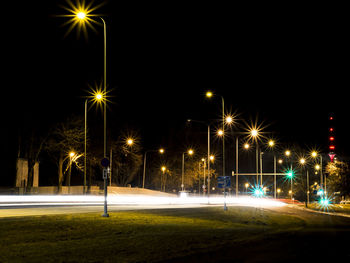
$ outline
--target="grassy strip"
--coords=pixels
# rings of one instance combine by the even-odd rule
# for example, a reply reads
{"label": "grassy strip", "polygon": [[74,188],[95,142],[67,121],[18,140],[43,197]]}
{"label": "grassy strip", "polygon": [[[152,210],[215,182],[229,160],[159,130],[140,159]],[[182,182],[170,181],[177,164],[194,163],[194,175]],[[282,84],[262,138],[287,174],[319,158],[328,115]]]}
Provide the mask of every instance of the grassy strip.
{"label": "grassy strip", "polygon": [[256,238],[260,238],[266,234],[299,227],[304,225],[303,220],[292,216],[281,215],[276,212],[247,207],[232,207],[225,213],[221,208],[213,207],[211,208],[181,209],[111,212],[109,218],[104,218],[99,214],[94,213],[52,216],[42,216],[0,220],[0,262],[7,262],[109,262],[150,262],[169,259],[180,256],[186,256],[202,251],[209,251],[232,243]]}

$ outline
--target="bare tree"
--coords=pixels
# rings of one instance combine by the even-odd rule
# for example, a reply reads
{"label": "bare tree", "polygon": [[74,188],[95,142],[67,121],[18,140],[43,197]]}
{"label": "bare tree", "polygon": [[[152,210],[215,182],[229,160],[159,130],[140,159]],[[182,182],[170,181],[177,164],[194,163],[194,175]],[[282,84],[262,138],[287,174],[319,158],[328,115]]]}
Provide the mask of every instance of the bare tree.
{"label": "bare tree", "polygon": [[53,127],[52,131],[47,141],[46,146],[47,151],[51,154],[56,162],[58,169],[58,187],[60,193],[64,178],[64,163],[69,157],[69,153],[73,152],[77,154],[83,152],[84,140],[84,123],[82,118],[74,117],[74,116],[67,119],[66,121],[59,123]]}

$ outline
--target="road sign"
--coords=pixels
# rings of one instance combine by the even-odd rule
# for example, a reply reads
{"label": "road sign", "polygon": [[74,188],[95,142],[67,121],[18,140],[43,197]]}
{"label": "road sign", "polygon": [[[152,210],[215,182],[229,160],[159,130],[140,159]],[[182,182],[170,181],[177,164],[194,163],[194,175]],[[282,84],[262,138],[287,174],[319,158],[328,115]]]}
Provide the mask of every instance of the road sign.
{"label": "road sign", "polygon": [[221,176],[217,178],[218,182],[218,188],[223,188],[230,187],[231,185],[231,179],[230,181],[231,177],[229,176]]}
{"label": "road sign", "polygon": [[103,168],[103,179],[107,179],[108,177],[108,172],[107,168]]}
{"label": "road sign", "polygon": [[104,167],[108,167],[110,162],[109,163],[109,159],[107,158],[103,158],[101,161],[101,165]]}

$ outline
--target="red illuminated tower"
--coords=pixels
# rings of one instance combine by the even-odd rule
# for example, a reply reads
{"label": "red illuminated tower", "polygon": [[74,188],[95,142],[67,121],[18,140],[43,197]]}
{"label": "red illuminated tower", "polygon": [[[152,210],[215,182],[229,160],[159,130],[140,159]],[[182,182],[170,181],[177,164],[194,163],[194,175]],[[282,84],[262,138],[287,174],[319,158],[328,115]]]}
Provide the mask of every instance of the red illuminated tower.
{"label": "red illuminated tower", "polygon": [[328,155],[329,155],[331,162],[335,161],[334,160],[335,155],[335,139],[334,132],[335,134],[334,125],[334,116],[332,115],[330,115],[329,119],[330,123],[329,130],[329,151],[330,151]]}

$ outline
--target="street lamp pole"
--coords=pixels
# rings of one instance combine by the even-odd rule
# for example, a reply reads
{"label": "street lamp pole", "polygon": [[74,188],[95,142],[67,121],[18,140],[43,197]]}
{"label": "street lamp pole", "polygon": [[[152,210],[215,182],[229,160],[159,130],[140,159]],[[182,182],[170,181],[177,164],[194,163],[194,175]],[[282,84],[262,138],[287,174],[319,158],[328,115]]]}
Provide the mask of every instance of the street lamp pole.
{"label": "street lamp pole", "polygon": [[84,187],[83,192],[85,195],[87,191],[86,186],[86,179],[87,161],[87,128],[87,107],[88,99],[86,99],[85,102],[85,114],[84,135]]}
{"label": "street lamp pole", "polygon": [[274,155],[274,197],[276,200],[276,167],[277,169],[276,155]]}
{"label": "street lamp pole", "polygon": [[[210,182],[211,178],[210,169],[210,125],[208,125],[208,136],[207,149],[208,147],[207,152],[207,160],[208,166],[207,170],[208,174],[208,191],[207,194],[209,199],[210,191]],[[205,185],[205,182],[204,183]]]}
{"label": "street lamp pole", "polygon": [[[107,54],[106,28],[106,24],[103,18],[101,17],[99,18],[102,20],[104,29],[104,96],[106,96],[107,88],[106,90],[107,84],[107,61],[106,63],[107,58],[106,54]],[[107,157],[106,152],[107,154],[106,143],[107,145],[106,141],[107,125],[106,126],[107,119],[106,112],[107,106],[105,102],[104,107],[104,155],[105,159]]]}
{"label": "street lamp pole", "polygon": [[[99,18],[103,21],[104,33],[104,96],[106,96],[107,88],[106,90],[107,82],[107,64],[106,59],[107,61],[106,51],[107,53],[106,46],[107,48],[106,39],[106,24],[103,18],[101,17]],[[107,113],[106,115],[107,109],[107,104],[105,100],[104,107],[104,158],[107,158],[107,147],[106,149],[107,140],[106,136],[107,130],[107,125],[106,127],[107,119]],[[104,212],[103,217],[109,217],[109,215],[107,211],[107,197],[108,193],[107,182],[107,176],[104,176]],[[109,171],[109,164],[107,168]]]}
{"label": "street lamp pole", "polygon": [[238,155],[239,151],[238,146],[238,135],[236,138],[236,198],[238,195],[238,185],[239,179],[238,181],[239,172],[238,167],[239,161],[238,157],[239,159]]}
{"label": "street lamp pole", "polygon": [[225,176],[225,113],[224,104],[224,100],[223,96],[221,96],[222,102],[222,127],[223,133],[222,140],[223,156],[223,176]]}
{"label": "street lamp pole", "polygon": [[264,153],[264,152],[260,152],[260,185],[262,189],[263,185],[262,179],[263,169],[263,164],[262,159],[263,161],[262,156]]}
{"label": "street lamp pole", "polygon": [[[142,188],[145,188],[145,181],[146,171],[146,167],[147,153],[150,152],[156,152],[156,150],[147,150],[147,152],[146,150],[144,154],[143,169],[143,175]],[[159,153],[162,154],[164,153],[164,149],[162,147],[160,150],[159,148]]]}
{"label": "street lamp pole", "polygon": [[183,151],[182,158],[182,179],[181,183],[182,181],[181,185],[182,193],[184,190],[184,157],[185,153]]}

